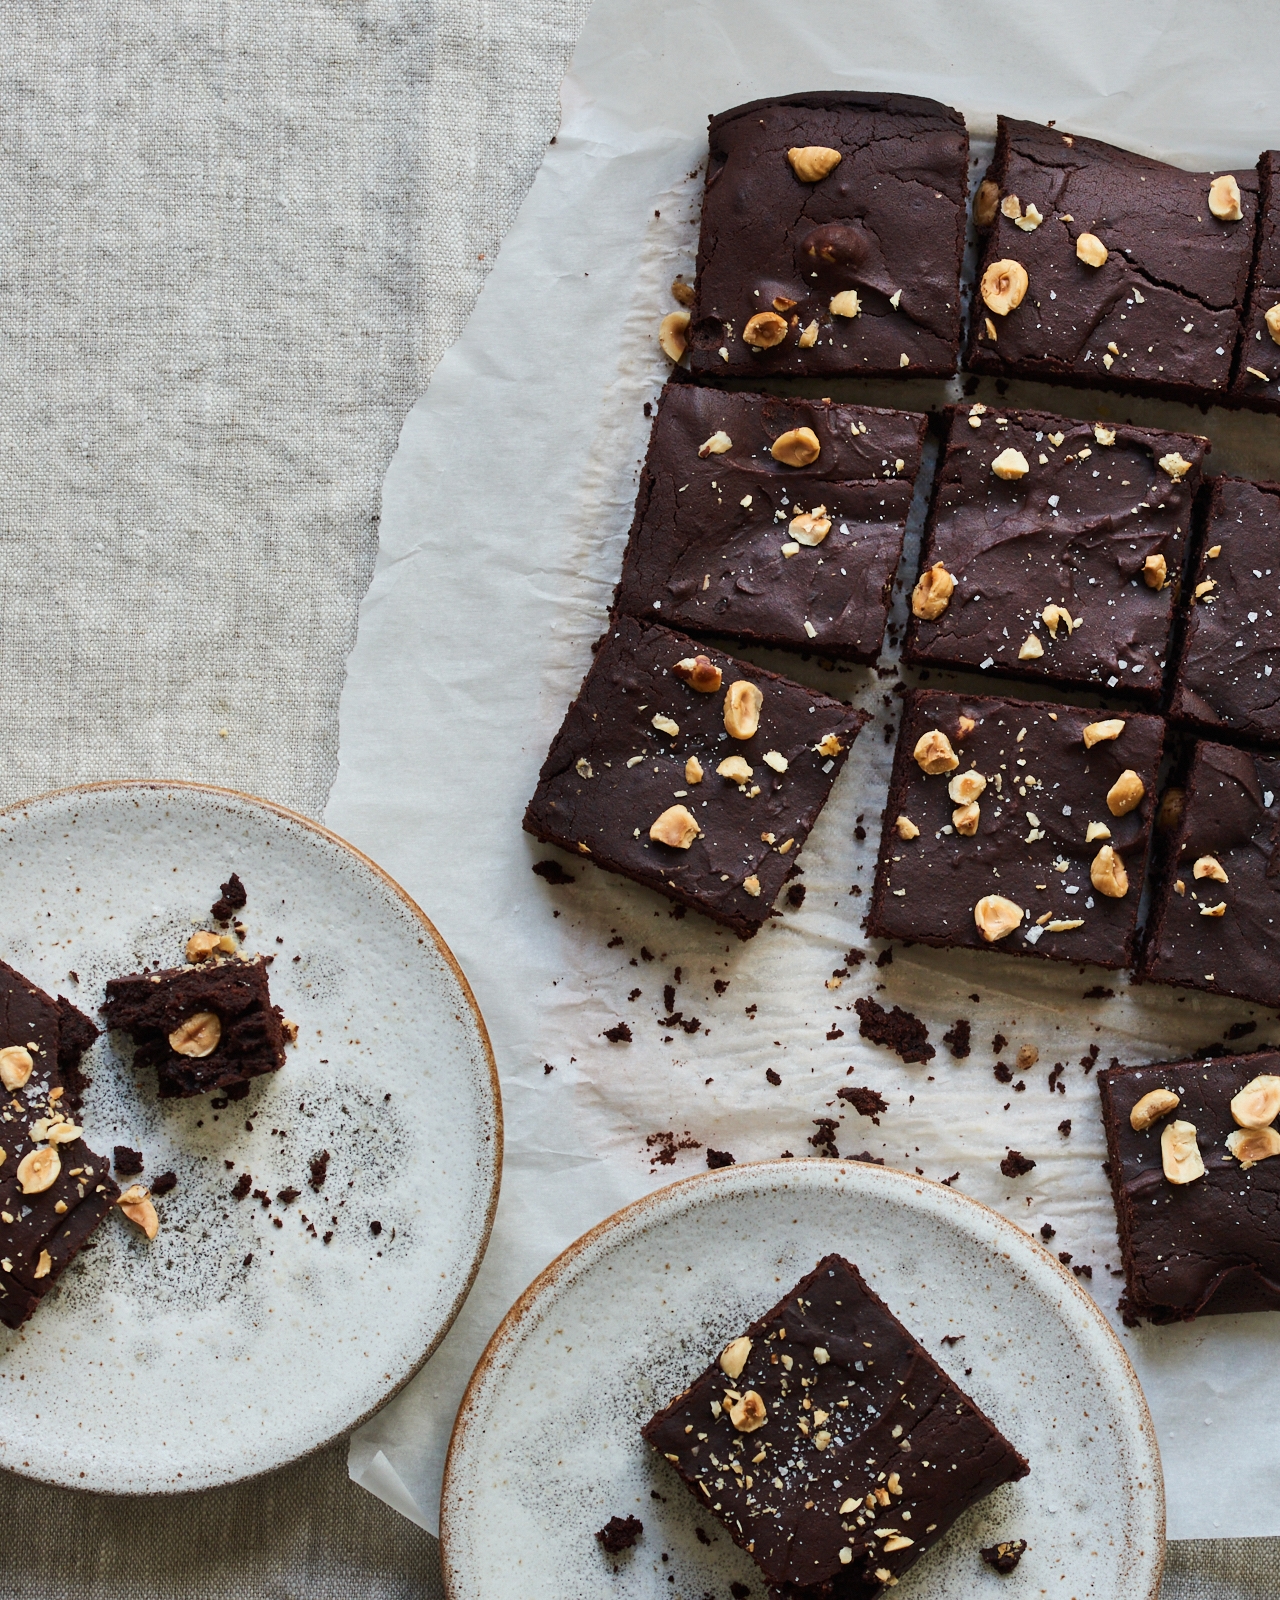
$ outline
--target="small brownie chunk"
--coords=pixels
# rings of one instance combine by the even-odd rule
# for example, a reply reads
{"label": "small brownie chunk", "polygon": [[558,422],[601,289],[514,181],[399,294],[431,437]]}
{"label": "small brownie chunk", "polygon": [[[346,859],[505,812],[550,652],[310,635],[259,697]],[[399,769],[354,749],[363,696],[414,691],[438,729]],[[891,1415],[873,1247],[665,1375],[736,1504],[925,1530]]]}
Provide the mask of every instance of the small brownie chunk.
{"label": "small brownie chunk", "polygon": [[1280,285],[1280,151],[1264,151],[1258,163],[1259,190],[1257,236],[1253,268],[1245,310],[1243,332],[1231,387],[1231,397],[1255,409],[1280,411]]}
{"label": "small brownie chunk", "polygon": [[1191,513],[1208,441],[1196,436],[1079,422],[1044,413],[994,410],[980,404],[952,410],[923,546],[920,581],[914,593],[905,650],[907,659],[924,664],[974,668],[1065,688],[1113,689],[1154,702],[1161,693],[1180,578],[1191,533]]}
{"label": "small brownie chunk", "polygon": [[[748,939],[764,925],[867,713],[698,644],[686,636],[623,617],[598,645],[595,660],[550,749],[523,822],[526,831],[691,906]],[[708,684],[704,692],[678,676],[702,657],[693,681]]]}
{"label": "small brownie chunk", "polygon": [[700,378],[819,375],[950,376],[955,370],[960,340],[960,270],[966,228],[968,137],[961,114],[937,102],[908,96],[830,91],[752,102],[712,117],[690,340],[691,371]]}
{"label": "small brownie chunk", "polygon": [[[1099,1074],[1101,1105],[1126,1286],[1120,1308],[1126,1322],[1168,1323],[1208,1314],[1280,1309],[1280,1160],[1272,1159],[1280,1140],[1268,1121],[1280,1103],[1280,1053],[1268,1052],[1133,1067],[1115,1066]],[[1195,1132],[1179,1141],[1189,1158],[1170,1167],[1180,1182],[1167,1178],[1165,1146],[1175,1125],[1187,1125]],[[1239,1127],[1231,1103],[1255,1079],[1270,1080],[1237,1107],[1256,1130]]]}
{"label": "small brownie chunk", "polygon": [[253,1078],[280,1069],[285,1059],[281,1012],[271,1004],[266,964],[260,959],[232,958],[185,967],[110,979],[101,1013],[108,1028],[126,1031],[136,1044],[135,1065],[156,1067],[160,1098],[188,1097],[212,1091],[237,1092]]}
{"label": "small brownie chunk", "polygon": [[210,909],[210,914],[213,919],[225,926],[236,912],[242,909],[247,903],[247,891],[236,873],[232,872],[228,881],[220,885],[220,897]]}
{"label": "small brownie chunk", "polygon": [[632,1547],[643,1531],[643,1523],[631,1514],[621,1518],[615,1515],[610,1518],[603,1528],[597,1531],[596,1537],[607,1554],[617,1554]]}
{"label": "small brownie chunk", "polygon": [[[1252,169],[1229,174],[1194,173],[1058,129],[1001,117],[989,180],[998,190],[999,202],[983,251],[966,361],[973,372],[1050,380],[1193,400],[1227,395],[1241,330],[1257,210],[1258,175]],[[1233,182],[1239,193],[1239,220],[1217,216],[1212,208],[1226,209],[1218,195]]]}
{"label": "small brownie chunk", "polygon": [[1118,968],[1131,964],[1163,742],[1163,721],[1156,716],[918,690],[907,696],[895,755],[868,927],[871,935],[947,947],[987,948]]}
{"label": "small brownie chunk", "polygon": [[647,1441],[673,1465],[700,1505],[717,1515],[733,1540],[751,1554],[779,1600],[834,1594],[854,1600],[877,1594],[941,1538],[960,1513],[1001,1485],[1025,1477],[1030,1466],[987,1417],[957,1388],[846,1260],[832,1253],[748,1329],[642,1430]]}
{"label": "small brownie chunk", "polygon": [[144,1167],[143,1153],[123,1145],[115,1145],[113,1151],[113,1161],[116,1173],[122,1176],[134,1176],[142,1172]]}
{"label": "small brownie chunk", "polygon": [[1189,587],[1191,599],[1170,706],[1171,716],[1209,733],[1226,732],[1257,744],[1280,744],[1280,678],[1272,675],[1280,656],[1280,486],[1219,477],[1213,481],[1193,580]]}
{"label": "small brownie chunk", "polygon": [[[673,382],[665,391],[652,434],[615,604],[617,612],[702,632],[872,664],[880,652],[927,422],[923,415],[818,401],[726,393]],[[809,429],[820,448],[813,461],[791,466],[772,455],[774,442],[799,429]]]}
{"label": "small brownie chunk", "polygon": [[1010,1541],[1004,1541],[988,1547],[982,1547],[979,1552],[983,1561],[1002,1575],[1007,1575],[1015,1570],[1022,1556],[1028,1548],[1026,1540],[1019,1539]]}
{"label": "small brownie chunk", "polygon": [[1181,819],[1156,879],[1139,977],[1144,980],[1195,988],[1275,1007],[1280,999],[1275,943],[1280,930],[1280,855],[1275,798],[1280,791],[1280,755],[1261,756],[1216,743],[1199,742],[1194,749],[1181,804]]}

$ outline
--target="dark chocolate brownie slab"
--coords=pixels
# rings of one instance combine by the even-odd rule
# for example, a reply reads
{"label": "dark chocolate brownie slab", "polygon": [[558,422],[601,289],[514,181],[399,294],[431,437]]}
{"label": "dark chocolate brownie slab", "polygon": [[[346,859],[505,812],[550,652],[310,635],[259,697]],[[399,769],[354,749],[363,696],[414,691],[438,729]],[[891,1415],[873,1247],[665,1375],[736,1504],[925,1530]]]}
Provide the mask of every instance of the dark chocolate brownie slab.
{"label": "dark chocolate brownie slab", "polygon": [[985,948],[1119,968],[1131,964],[1165,728],[1160,717],[919,690],[907,696],[894,760],[868,928],[871,935],[947,947]]}
{"label": "dark chocolate brownie slab", "polygon": [[1112,689],[1153,702],[1161,693],[1178,587],[1191,532],[1191,512],[1208,441],[1192,435],[1080,422],[1045,413],[986,408],[981,403],[952,410],[933,496],[904,654],[913,662],[972,668],[1067,688]]}
{"label": "dark chocolate brownie slab", "polygon": [[[611,626],[547,756],[523,822],[527,832],[640,882],[750,937],[764,924],[867,714],[759,668],[735,660],[677,633],[622,617]],[[694,689],[674,669],[703,656],[708,690]]]}
{"label": "dark chocolate brownie slab", "polygon": [[1247,298],[1243,327],[1230,396],[1260,410],[1280,410],[1280,221],[1280,151],[1264,151],[1258,163],[1259,191],[1257,233],[1254,264]]}
{"label": "dark chocolate brownie slab", "polygon": [[968,137],[960,113],[934,101],[899,95],[827,91],[752,102],[712,117],[690,343],[691,370],[700,378],[786,375],[949,376],[955,371],[960,339],[960,270],[966,222]]}
{"label": "dark chocolate brownie slab", "polygon": [[[989,175],[1002,197],[982,255],[980,288],[974,299],[966,363],[973,372],[1049,380],[1195,400],[1227,395],[1241,329],[1257,212],[1258,175],[1252,169],[1228,174],[1194,173],[1057,129],[1000,117],[995,156]],[[1231,183],[1238,193],[1238,208],[1231,203]]]}
{"label": "dark chocolate brownie slab", "polygon": [[[667,386],[655,421],[615,604],[616,612],[683,628],[872,664],[880,651],[927,422],[924,415],[815,401],[729,393],[678,383]],[[814,459],[797,467],[774,457],[775,442],[807,428],[819,445]]]}
{"label": "dark chocolate brownie slab", "polygon": [[1280,855],[1275,798],[1280,791],[1280,756],[1257,755],[1220,744],[1201,742],[1195,746],[1185,786],[1181,822],[1157,875],[1139,975],[1144,980],[1208,990],[1273,1007],[1280,1003],[1280,962],[1276,959],[1280,929]]}
{"label": "dark chocolate brownie slab", "polygon": [[822,1593],[850,1600],[877,1594],[935,1544],[964,1510],[1002,1484],[1027,1476],[1028,1462],[918,1344],[848,1261],[829,1254],[778,1303],[754,1323],[642,1430],[647,1441],[671,1463],[700,1504],[719,1518],[732,1539],[754,1557],[774,1596],[791,1600]]}
{"label": "dark chocolate brownie slab", "polygon": [[1171,716],[1210,734],[1225,732],[1264,746],[1280,743],[1280,567],[1280,484],[1215,478],[1198,546],[1198,561],[1189,587],[1189,603],[1170,706]]}
{"label": "dark chocolate brownie slab", "polygon": [[[1127,1321],[1173,1322],[1207,1314],[1280,1309],[1280,1160],[1262,1152],[1280,1148],[1280,1137],[1265,1119],[1280,1103],[1280,1053],[1264,1053],[1112,1069],[1098,1075],[1112,1187],[1126,1279],[1126,1294],[1120,1305]],[[1178,1123],[1190,1125],[1193,1135],[1182,1134],[1183,1149],[1197,1149],[1202,1174],[1194,1157],[1173,1166],[1176,1182],[1165,1175],[1162,1139]],[[1258,1077],[1274,1081],[1249,1097],[1244,1114],[1263,1131],[1248,1138],[1233,1116],[1232,1100]]]}
{"label": "dark chocolate brownie slab", "polygon": [[271,1002],[265,961],[235,957],[225,960],[211,958],[195,965],[110,979],[101,1013],[108,1028],[126,1031],[136,1044],[135,1065],[156,1067],[159,1097],[188,1097],[216,1090],[239,1098],[253,1078],[278,1070],[285,1060],[281,1012]]}

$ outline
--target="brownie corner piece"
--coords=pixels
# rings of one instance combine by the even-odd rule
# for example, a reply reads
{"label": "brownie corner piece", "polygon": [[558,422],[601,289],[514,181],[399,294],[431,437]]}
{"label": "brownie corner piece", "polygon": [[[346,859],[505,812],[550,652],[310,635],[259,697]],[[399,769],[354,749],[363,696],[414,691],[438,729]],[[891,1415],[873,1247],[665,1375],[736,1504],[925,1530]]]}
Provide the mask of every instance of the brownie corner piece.
{"label": "brownie corner piece", "polygon": [[1155,810],[1164,728],[1159,716],[924,690],[907,695],[892,770],[868,926],[871,935],[944,947],[995,948],[1004,952],[1120,968],[1133,962],[1140,899]]}
{"label": "brownie corner piece", "polygon": [[1174,798],[1181,817],[1157,873],[1138,976],[1144,981],[1194,988],[1275,1007],[1280,999],[1275,952],[1280,925],[1280,838],[1275,796],[1280,792],[1280,753],[1264,755],[1209,741],[1196,742],[1184,786]]}
{"label": "brownie corner piece", "polygon": [[968,135],[960,113],[936,101],[901,95],[831,91],[789,95],[743,105],[712,117],[690,339],[691,369],[697,378],[832,375],[949,377],[956,369],[961,333],[960,267],[964,248],[968,183]]}
{"label": "brownie corner piece", "polygon": [[685,1390],[641,1428],[644,1437],[674,1468],[702,1508],[717,1516],[732,1539],[752,1556],[774,1595],[790,1600],[829,1595],[870,1596],[897,1579],[942,1536],[964,1510],[1002,1484],[1025,1477],[1031,1467],[988,1418],[958,1389],[845,1258],[831,1254],[724,1350]]}
{"label": "brownie corner piece", "polygon": [[187,1097],[218,1090],[240,1097],[251,1079],[279,1070],[285,1060],[283,1023],[279,1010],[271,1004],[266,962],[237,956],[229,959],[211,958],[199,964],[120,977],[108,981],[102,1015],[107,1027],[127,1032],[136,1046],[135,1065],[156,1068],[160,1098]]}
{"label": "brownie corner piece", "polygon": [[922,546],[921,577],[913,594],[904,655],[911,662],[968,669],[1066,688],[1115,691],[1150,703],[1159,698],[1171,649],[1178,586],[1192,534],[1192,513],[1208,442],[1199,436],[1067,419],[1053,414],[976,404],[951,409]]}
{"label": "brownie corner piece", "polygon": [[764,924],[868,714],[669,630],[620,616],[612,623],[547,755],[523,820],[527,832],[688,905],[748,938]]}

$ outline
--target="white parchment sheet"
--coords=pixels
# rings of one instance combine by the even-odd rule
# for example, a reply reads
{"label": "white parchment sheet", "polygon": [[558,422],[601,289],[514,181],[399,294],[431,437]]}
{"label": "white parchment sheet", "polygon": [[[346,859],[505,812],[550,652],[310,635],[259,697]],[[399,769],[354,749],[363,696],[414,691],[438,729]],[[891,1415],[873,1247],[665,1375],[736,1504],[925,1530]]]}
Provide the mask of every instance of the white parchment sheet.
{"label": "white parchment sheet", "polygon": [[[864,4],[754,0],[597,0],[563,89],[564,121],[468,325],[407,420],[385,484],[379,565],[363,611],[342,705],[341,766],[326,820],[391,870],[435,920],[467,972],[489,1025],[502,1077],[508,1139],[499,1219],[475,1289],[443,1347],[409,1388],[354,1437],[351,1474],[421,1524],[434,1529],[444,1451],[463,1386],[494,1325],[535,1273],[580,1232],[651,1187],[704,1165],[707,1145],[746,1158],[813,1155],[814,1118],[841,1114],[837,1146],[944,1178],[1035,1231],[1048,1221],[1113,1320],[1120,1279],[1094,1080],[1079,1064],[1089,1045],[1127,1062],[1169,1058],[1215,1042],[1255,1009],[1170,991],[1129,992],[1123,977],[998,955],[897,949],[883,968],[862,933],[897,712],[896,676],[754,653],[752,657],[864,705],[874,713],[801,859],[808,898],[747,945],[656,896],[566,857],[573,884],[551,888],[530,867],[552,855],[519,829],[542,757],[585,670],[617,575],[648,425],[642,409],[665,378],[655,336],[675,271],[692,272],[707,114],[762,95],[824,87],[887,89],[934,96],[964,111],[984,162],[997,111],[1044,120],[1197,168],[1247,164],[1280,139],[1280,10],[1266,3]],[[1280,1402],[1274,1315],[1123,1334],[1152,1404],[1164,1456],[1172,1537],[1280,1534],[1277,1430],[1256,1424]],[[1214,439],[1213,469],[1280,477],[1280,422],[1015,385],[1005,402],[1199,428]],[[937,1057],[914,1067],[859,1039],[852,999],[872,991],[926,1019]],[[823,394],[910,406],[943,402],[945,385],[822,383]],[[995,1033],[1041,1052],[1021,1094],[992,1077]],[[877,1127],[834,1097],[842,1083],[876,1087],[891,1104]],[[954,1062],[941,1036],[959,1016],[972,1020],[973,1054]],[[997,1168],[1009,1145],[1035,1158],[1035,1172],[1011,1182]],[[669,1132],[699,1143],[663,1165],[647,1136]],[[837,989],[825,986],[853,946],[871,953]],[[697,1033],[663,1023],[666,984]],[[1275,1021],[1261,1014],[1250,1045],[1277,1037]],[[629,1046],[601,1037],[620,1019],[632,1027]],[[1065,1095],[1047,1084],[1060,1061]]]}

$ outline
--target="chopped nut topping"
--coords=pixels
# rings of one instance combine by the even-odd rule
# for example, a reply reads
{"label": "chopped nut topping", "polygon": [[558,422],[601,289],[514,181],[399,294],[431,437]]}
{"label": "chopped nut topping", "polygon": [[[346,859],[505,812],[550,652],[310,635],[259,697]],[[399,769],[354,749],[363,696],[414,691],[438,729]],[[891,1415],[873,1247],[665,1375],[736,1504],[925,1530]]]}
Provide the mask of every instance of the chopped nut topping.
{"label": "chopped nut topping", "polygon": [[999,186],[991,178],[984,178],[980,184],[976,193],[974,203],[974,219],[977,226],[984,229],[990,227],[995,220],[999,199]]}
{"label": "chopped nut topping", "polygon": [[1158,591],[1164,587],[1167,581],[1167,565],[1165,555],[1157,553],[1146,557],[1142,570],[1142,575],[1144,582],[1149,588]]}
{"label": "chopped nut topping", "polygon": [[1173,833],[1180,826],[1185,806],[1185,791],[1178,787],[1171,787],[1165,791],[1161,801],[1156,820],[1156,830],[1163,834]]}
{"label": "chopped nut topping", "polygon": [[16,1175],[23,1194],[41,1193],[50,1188],[57,1179],[61,1170],[61,1162],[56,1147],[50,1146],[30,1151],[18,1164]]}
{"label": "chopped nut topping", "polygon": [[684,355],[688,344],[688,330],[690,322],[690,314],[686,309],[669,313],[661,321],[658,338],[660,347],[665,355],[674,363],[678,364]]}
{"label": "chopped nut topping", "polygon": [[1213,906],[1200,906],[1200,916],[1215,917],[1215,918],[1225,916],[1227,907],[1225,902],[1220,902]]}
{"label": "chopped nut topping", "polygon": [[797,341],[798,347],[804,349],[812,348],[816,344],[820,327],[815,319],[802,330]]}
{"label": "chopped nut topping", "polygon": [[31,1054],[23,1046],[13,1045],[0,1050],[0,1082],[7,1091],[15,1091],[23,1087],[31,1076],[34,1064]]}
{"label": "chopped nut topping", "polygon": [[792,539],[805,546],[812,547],[821,544],[830,531],[832,523],[823,504],[815,507],[809,512],[799,512],[790,522],[789,529]]}
{"label": "chopped nut topping", "polygon": [[1239,186],[1234,176],[1230,174],[1221,174],[1212,180],[1208,193],[1208,204],[1211,212],[1219,221],[1232,222],[1241,221],[1243,216]]}
{"label": "chopped nut topping", "polygon": [[951,822],[957,833],[967,837],[976,835],[980,820],[980,805],[974,801],[960,806],[953,810]]}
{"label": "chopped nut topping", "polygon": [[1048,921],[1045,925],[1048,932],[1053,933],[1059,933],[1073,930],[1083,925],[1083,919],[1056,919]]}
{"label": "chopped nut topping", "polygon": [[1090,822],[1087,827],[1086,836],[1086,843],[1091,843],[1098,839],[1108,839],[1112,836],[1109,828],[1101,822]]}
{"label": "chopped nut topping", "polygon": [[780,295],[774,297],[772,301],[773,309],[780,313],[784,313],[793,310],[798,303],[795,299]]}
{"label": "chopped nut topping", "polygon": [[722,760],[716,768],[717,774],[735,783],[745,784],[752,778],[754,770],[741,755],[733,755]]}
{"label": "chopped nut topping", "polygon": [[1195,1181],[1205,1175],[1205,1167],[1198,1147],[1195,1125],[1185,1121],[1176,1121],[1166,1125],[1161,1134],[1161,1152],[1164,1175],[1172,1183],[1182,1185]]}
{"label": "chopped nut topping", "polygon": [[1161,1088],[1148,1091],[1132,1107],[1129,1118],[1132,1129],[1137,1132],[1144,1131],[1176,1109],[1180,1103],[1180,1097],[1170,1089]]}
{"label": "chopped nut topping", "polygon": [[785,339],[787,331],[787,323],[785,318],[773,311],[758,312],[748,320],[743,330],[743,341],[755,349],[766,349],[775,347]]}
{"label": "chopped nut topping", "polygon": [[1094,889],[1111,898],[1123,898],[1129,890],[1129,879],[1122,859],[1111,845],[1103,845],[1090,865],[1090,879]]}
{"label": "chopped nut topping", "polygon": [[1217,587],[1215,580],[1204,580],[1195,586],[1193,599],[1200,599],[1212,593]]}
{"label": "chopped nut topping", "polygon": [[899,838],[906,842],[919,837],[920,829],[907,817],[900,814],[896,819],[894,826]]}
{"label": "chopped nut topping", "polygon": [[947,736],[939,730],[931,729],[920,737],[914,748],[913,755],[917,763],[927,775],[937,775],[955,770],[959,765],[959,761]]}
{"label": "chopped nut topping", "polygon": [[858,294],[853,290],[844,290],[833,296],[829,303],[829,309],[832,314],[850,319],[857,317],[861,310],[861,303]]}
{"label": "chopped nut topping", "polygon": [[1114,817],[1120,817],[1126,815],[1138,806],[1145,796],[1145,786],[1138,774],[1131,769],[1126,769],[1120,775],[1107,793],[1106,802],[1109,810]]}
{"label": "chopped nut topping", "polygon": [[135,1184],[122,1194],[116,1202],[126,1217],[140,1228],[149,1240],[154,1240],[159,1231],[159,1219],[148,1191],[140,1185]]}
{"label": "chopped nut topping", "polygon": [[1239,1127],[1246,1129],[1260,1129],[1269,1126],[1280,1112],[1280,1076],[1265,1074],[1256,1077],[1243,1087],[1230,1102],[1232,1117]]}
{"label": "chopped nut topping", "polygon": [[663,812],[650,827],[649,836],[651,840],[678,849],[688,849],[700,834],[701,830],[696,820],[689,810],[682,805],[674,805]]}
{"label": "chopped nut topping", "polygon": [[1064,607],[1054,604],[1047,604],[1042,613],[1042,619],[1048,628],[1052,637],[1056,640],[1059,626],[1065,626],[1069,637],[1077,623],[1072,618],[1069,611]]}
{"label": "chopped nut topping", "polygon": [[743,880],[742,885],[743,890],[754,898],[759,897],[761,890],[761,886],[757,875],[751,874]]}
{"label": "chopped nut topping", "polygon": [[888,1553],[910,1547],[914,1544],[914,1540],[901,1534],[895,1534],[886,1540],[882,1547],[882,1553]]}
{"label": "chopped nut topping", "polygon": [[1081,733],[1086,750],[1098,743],[1118,739],[1124,731],[1125,723],[1123,718],[1111,718],[1086,725]]}
{"label": "chopped nut topping", "polygon": [[765,764],[780,774],[785,773],[788,769],[789,764],[786,757],[776,751],[769,751],[764,754],[763,759]]}
{"label": "chopped nut topping", "polygon": [[1020,1071],[1027,1071],[1039,1061],[1039,1052],[1038,1047],[1032,1044],[1024,1044],[1019,1047],[1015,1059],[1016,1068]]}
{"label": "chopped nut topping", "polygon": [[1025,476],[1029,470],[1029,465],[1024,455],[1013,447],[1008,447],[997,456],[992,463],[992,472],[1002,480],[1015,481]]}
{"label": "chopped nut topping", "polygon": [[1280,1154],[1280,1133],[1273,1127],[1236,1129],[1224,1140],[1229,1151],[1239,1162],[1242,1168],[1246,1170],[1258,1162]]}
{"label": "chopped nut topping", "polygon": [[721,687],[723,676],[721,669],[710,661],[708,657],[701,654],[693,658],[684,658],[671,668],[673,675],[692,689],[701,693],[714,693]]}
{"label": "chopped nut topping", "polygon": [[946,610],[955,587],[955,580],[941,562],[936,562],[922,573],[913,590],[911,606],[914,615],[925,620],[936,620]]}
{"label": "chopped nut topping", "polygon": [[728,1410],[729,1419],[736,1430],[745,1433],[756,1431],[767,1419],[766,1407],[761,1397],[756,1391],[749,1390],[732,1403]]}
{"label": "chopped nut topping", "polygon": [[839,1514],[843,1516],[854,1513],[858,1508],[859,1503],[857,1499],[853,1498],[848,1498],[839,1506]]}
{"label": "chopped nut topping", "polygon": [[591,780],[594,776],[594,770],[588,758],[580,755],[575,762],[575,770],[578,775],[585,780]]}
{"label": "chopped nut topping", "polygon": [[717,430],[699,447],[698,452],[699,457],[704,459],[711,455],[724,454],[732,448],[732,438],[722,430]]}
{"label": "chopped nut topping", "polygon": [[1044,654],[1043,646],[1037,636],[1030,632],[1018,650],[1018,659],[1025,660],[1042,658]]}
{"label": "chopped nut topping", "polygon": [[746,1336],[741,1336],[730,1342],[722,1352],[719,1361],[720,1368],[731,1380],[736,1381],[741,1374],[752,1347],[752,1340]]}
{"label": "chopped nut topping", "polygon": [[690,308],[694,305],[696,296],[694,286],[686,281],[678,274],[671,284],[670,291],[674,299],[683,307]]}
{"label": "chopped nut topping", "polygon": [[686,761],[684,774],[686,783],[692,786],[702,783],[704,772],[700,762],[696,756],[690,756]]}
{"label": "chopped nut topping", "polygon": [[1012,220],[1018,218],[1023,214],[1019,197],[1014,194],[1008,194],[1001,200],[999,209],[1002,215]]}
{"label": "chopped nut topping", "polygon": [[972,768],[963,773],[957,773],[948,783],[948,796],[959,805],[978,800],[987,787],[987,780],[983,774]]}
{"label": "chopped nut topping", "polygon": [[818,459],[821,447],[820,442],[814,431],[806,426],[786,431],[775,440],[771,448],[771,454],[774,459],[785,465],[796,467],[808,466]]}
{"label": "chopped nut topping", "polygon": [[1158,462],[1159,467],[1174,481],[1180,481],[1191,469],[1192,463],[1185,460],[1179,452],[1173,452],[1161,457]]}
{"label": "chopped nut topping", "polygon": [[1174,881],[1174,891],[1180,896],[1185,896],[1186,891],[1185,882],[1181,878]]}
{"label": "chopped nut topping", "polygon": [[831,1435],[829,1431],[825,1429],[820,1429],[814,1436],[813,1442],[815,1446],[819,1451],[825,1450],[829,1444],[831,1439]]}
{"label": "chopped nut topping", "polygon": [[1106,428],[1100,422],[1095,422],[1093,429],[1096,442],[1100,445],[1105,447],[1114,446],[1116,435],[1115,430]]}
{"label": "chopped nut topping", "polygon": [[679,735],[679,725],[672,718],[660,713],[655,715],[651,720],[652,726],[658,731],[673,737]]}
{"label": "chopped nut topping", "polygon": [[33,1278],[38,1279],[48,1276],[52,1268],[52,1262],[50,1253],[47,1248],[40,1251],[36,1267],[33,1273]]}
{"label": "chopped nut topping", "polygon": [[829,147],[819,146],[791,147],[787,152],[787,159],[798,179],[806,183],[817,183],[831,172],[842,160],[841,152]]}
{"label": "chopped nut topping", "polygon": [[1091,233],[1084,232],[1079,235],[1076,242],[1076,254],[1078,259],[1085,264],[1094,268],[1101,268],[1108,258],[1109,252],[1101,240]]}
{"label": "chopped nut topping", "polygon": [[1024,916],[1022,908],[1006,898],[996,895],[989,895],[980,899],[974,907],[974,920],[985,942],[996,942],[1015,930],[1020,924]]}
{"label": "chopped nut topping", "polygon": [[1025,232],[1032,232],[1044,221],[1044,217],[1033,203],[1029,203],[1026,208],[1025,213],[1020,217],[1013,218],[1015,225]]}
{"label": "chopped nut topping", "polygon": [[1197,859],[1193,866],[1193,878],[1202,879],[1206,878],[1225,883],[1229,881],[1227,873],[1218,860],[1212,856],[1206,855]]}
{"label": "chopped nut topping", "polygon": [[1264,321],[1270,336],[1273,342],[1280,344],[1280,303],[1269,308],[1264,315]]}
{"label": "chopped nut topping", "polygon": [[1028,287],[1028,276],[1025,268],[1016,260],[1004,259],[992,263],[983,274],[980,286],[981,298],[989,310],[1003,317],[1022,303]]}
{"label": "chopped nut topping", "polygon": [[[823,1347],[819,1346],[815,1346],[812,1353],[815,1363],[819,1365],[824,1365],[828,1363],[830,1359],[828,1351]],[[825,1420],[825,1416],[818,1417],[819,1421]]]}
{"label": "chopped nut topping", "polygon": [[836,734],[827,733],[814,748],[817,753],[825,757],[834,757],[840,754],[844,748]]}
{"label": "chopped nut topping", "polygon": [[221,1038],[221,1021],[215,1013],[208,1011],[200,1011],[185,1019],[167,1036],[170,1047],[177,1053],[189,1058],[207,1058],[216,1048]]}
{"label": "chopped nut topping", "polygon": [[220,935],[210,931],[197,931],[188,939],[185,949],[186,961],[195,964],[203,961],[220,945]]}
{"label": "chopped nut topping", "polygon": [[724,725],[731,737],[740,740],[748,740],[758,732],[760,711],[763,703],[763,694],[755,684],[746,680],[737,680],[727,689],[724,706]]}

